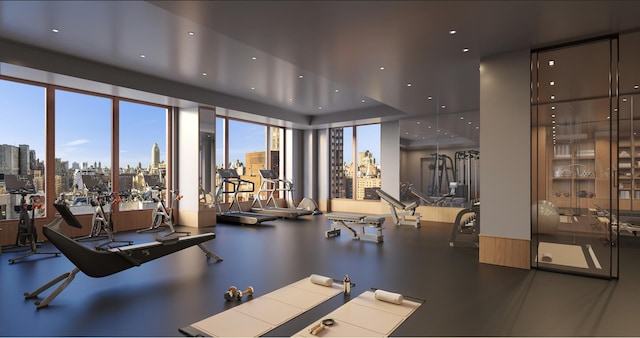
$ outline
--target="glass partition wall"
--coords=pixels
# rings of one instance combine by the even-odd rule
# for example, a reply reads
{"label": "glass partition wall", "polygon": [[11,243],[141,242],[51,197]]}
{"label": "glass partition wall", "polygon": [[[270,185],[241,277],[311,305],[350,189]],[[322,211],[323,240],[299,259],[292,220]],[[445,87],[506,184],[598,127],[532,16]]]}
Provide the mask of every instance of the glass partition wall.
{"label": "glass partition wall", "polygon": [[623,139],[629,139],[629,132],[621,133],[628,117],[618,116],[617,106],[618,38],[606,38],[555,48],[532,52],[531,74],[532,161],[532,265],[537,268],[609,278],[618,278],[618,253],[617,228],[618,198],[627,197],[627,166],[631,165],[630,160],[618,160],[618,147],[622,151]]}

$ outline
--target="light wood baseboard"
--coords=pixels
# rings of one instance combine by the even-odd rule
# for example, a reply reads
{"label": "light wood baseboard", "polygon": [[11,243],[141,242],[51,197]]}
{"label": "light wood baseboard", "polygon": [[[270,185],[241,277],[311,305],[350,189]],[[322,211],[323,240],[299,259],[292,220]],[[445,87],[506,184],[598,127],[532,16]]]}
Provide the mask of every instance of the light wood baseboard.
{"label": "light wood baseboard", "polygon": [[484,263],[517,268],[527,269],[531,269],[530,248],[530,240],[495,237],[483,235],[479,235],[479,259],[480,263]]}

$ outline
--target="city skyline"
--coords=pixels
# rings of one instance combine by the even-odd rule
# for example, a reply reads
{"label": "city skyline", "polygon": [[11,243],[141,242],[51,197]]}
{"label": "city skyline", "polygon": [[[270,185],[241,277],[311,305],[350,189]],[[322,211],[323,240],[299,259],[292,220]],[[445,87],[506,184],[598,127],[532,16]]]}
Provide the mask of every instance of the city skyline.
{"label": "city skyline", "polygon": [[[56,89],[56,144],[55,157],[72,166],[73,162],[93,164],[99,162],[104,167],[112,169],[111,160],[111,99],[99,96],[84,94]],[[4,121],[15,121],[11,128],[4,128],[0,138],[0,144],[16,145],[25,144],[35,151],[37,159],[44,162],[45,146],[45,87],[4,80],[0,80],[0,118]],[[137,167],[139,162],[144,169],[151,164],[151,147],[156,141],[159,145],[161,161],[166,161],[166,110],[160,107],[124,101],[120,101],[120,134],[119,169],[128,166]],[[232,120],[229,120],[230,138],[228,163],[237,160],[244,162],[246,153],[258,151],[266,151],[265,138],[266,129],[264,125]],[[363,132],[358,139],[358,151],[370,150],[378,159],[380,156],[380,143],[378,137],[362,137]],[[216,141],[216,159],[220,158],[223,145]],[[347,138],[344,143],[346,149],[351,149],[351,139]],[[216,124],[216,133],[221,133],[221,123]],[[372,125],[378,131],[380,125]],[[368,126],[360,126],[364,132]]]}

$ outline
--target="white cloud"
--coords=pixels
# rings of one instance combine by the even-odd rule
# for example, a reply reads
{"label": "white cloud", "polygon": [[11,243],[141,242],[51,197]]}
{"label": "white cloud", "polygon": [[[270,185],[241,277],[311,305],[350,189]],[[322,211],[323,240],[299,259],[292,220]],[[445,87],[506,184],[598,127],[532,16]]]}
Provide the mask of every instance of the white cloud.
{"label": "white cloud", "polygon": [[76,146],[78,145],[90,143],[90,141],[86,139],[79,139],[67,143],[65,146]]}

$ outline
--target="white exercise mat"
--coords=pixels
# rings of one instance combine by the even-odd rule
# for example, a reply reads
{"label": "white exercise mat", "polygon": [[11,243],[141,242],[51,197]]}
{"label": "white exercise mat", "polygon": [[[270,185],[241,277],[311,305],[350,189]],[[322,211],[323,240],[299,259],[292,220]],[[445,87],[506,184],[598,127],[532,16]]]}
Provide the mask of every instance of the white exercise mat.
{"label": "white exercise mat", "polygon": [[[374,295],[374,292],[366,291],[347,303],[308,326],[294,335],[298,337],[387,337],[415,311],[422,304],[419,302],[410,301],[405,299],[401,304],[395,304],[377,300]],[[310,334],[310,330],[324,319],[334,319],[334,324],[327,327],[315,335]]]}
{"label": "white exercise mat", "polygon": [[308,277],[297,282],[293,283],[264,295],[256,297],[237,306],[192,324],[190,326],[210,336],[217,337],[256,337],[262,335],[342,292],[343,288],[342,284],[334,283],[329,287],[312,283]]}
{"label": "white exercise mat", "polygon": [[[582,247],[578,245],[563,244],[544,242],[539,242],[537,260],[539,263],[554,264],[588,269],[589,267]],[[544,255],[550,255],[551,261],[542,260]]]}

